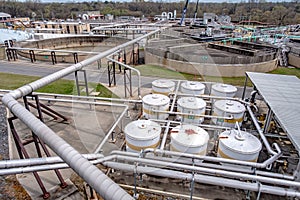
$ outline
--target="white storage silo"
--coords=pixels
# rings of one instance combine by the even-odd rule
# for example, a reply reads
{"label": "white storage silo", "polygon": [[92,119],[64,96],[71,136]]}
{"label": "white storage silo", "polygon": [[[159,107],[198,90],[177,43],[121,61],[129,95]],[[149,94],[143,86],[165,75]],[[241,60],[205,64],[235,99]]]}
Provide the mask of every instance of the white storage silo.
{"label": "white storage silo", "polygon": [[[203,99],[194,97],[182,97],[177,100],[177,112],[193,114],[200,115],[204,115],[205,113],[206,103]],[[204,117],[189,115],[177,115],[177,119],[180,119],[182,123],[183,122],[188,123],[193,123],[198,124],[196,123],[201,123],[204,121]]]}
{"label": "white storage silo", "polygon": [[188,81],[181,83],[181,92],[185,94],[198,95],[204,94],[205,89],[205,85],[203,83],[192,81]]}
{"label": "white storage silo", "polygon": [[138,152],[143,149],[150,148],[155,148],[159,145],[160,139],[161,127],[158,123],[148,120],[136,120],[138,121],[129,122],[131,123],[127,124],[124,130],[126,143],[126,150],[132,152]]}
{"label": "white storage silo", "polygon": [[208,141],[209,139],[209,134],[203,129],[193,125],[186,124],[175,127],[171,131],[171,137],[170,150],[173,151],[184,153],[196,154],[201,155],[206,155]]}
{"label": "white storage silo", "polygon": [[160,94],[167,95],[172,92],[174,92],[175,88],[175,82],[171,81],[172,80],[163,79],[159,79],[152,82],[152,92],[156,94]]}
{"label": "white storage silo", "polygon": [[226,117],[230,117],[233,119],[213,118],[212,119],[213,123],[217,125],[223,126],[232,127],[234,128],[236,124],[237,121],[240,127],[241,126],[243,119],[245,110],[246,110],[245,106],[241,103],[237,101],[225,100],[219,100],[214,103],[213,115],[216,116]]}
{"label": "white storage silo", "polygon": [[253,162],[257,162],[258,157],[260,152],[262,148],[262,145],[258,138],[247,132],[235,130],[233,129],[231,130],[225,131],[220,134],[219,137],[218,157],[226,158],[230,159],[246,161]]}
{"label": "white storage silo", "polygon": [[218,83],[213,85],[212,86],[211,90],[211,94],[212,96],[229,97],[234,97],[237,91],[237,88],[234,86],[228,84]]}
{"label": "white storage silo", "polygon": [[145,96],[144,96],[142,100],[143,104],[143,114],[145,118],[150,119],[164,119],[168,118],[169,114],[167,113],[160,113],[155,111],[168,111],[169,107],[170,100],[169,97],[166,96],[161,94],[150,94]]}

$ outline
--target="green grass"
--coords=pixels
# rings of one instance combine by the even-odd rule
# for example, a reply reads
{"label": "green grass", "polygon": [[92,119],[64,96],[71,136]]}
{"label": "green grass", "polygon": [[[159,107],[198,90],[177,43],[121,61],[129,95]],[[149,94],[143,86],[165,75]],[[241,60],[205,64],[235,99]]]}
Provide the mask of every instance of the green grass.
{"label": "green grass", "polygon": [[[2,89],[13,90],[18,88],[29,83],[39,79],[40,77],[22,75],[5,73],[0,73],[0,88]],[[77,94],[77,90],[75,85],[75,81],[61,79],[39,89],[35,92],[49,93],[64,94],[71,95],[75,95]],[[90,88],[94,88],[96,92],[100,92],[99,96],[104,97],[111,97],[118,98],[118,96],[113,93],[109,90],[100,84],[94,83],[88,83],[89,87]],[[85,93],[81,91],[81,95],[85,95]]]}
{"label": "green grass", "polygon": [[[140,70],[142,76],[149,76],[163,78],[177,79],[186,80],[202,81],[211,82],[220,82],[228,84],[242,86],[244,85],[245,77],[221,77],[205,76],[195,75],[183,73],[178,72],[158,66],[152,65],[139,65],[141,66],[136,66],[136,69]],[[290,75],[294,75],[300,78],[300,69],[296,68],[284,68],[280,67],[273,71],[272,71],[268,73],[275,74]],[[248,80],[248,85],[250,86],[251,84]]]}
{"label": "green grass", "polygon": [[[172,70],[157,66],[151,65],[141,65],[135,67],[141,72],[142,76],[148,76],[153,77],[174,79],[187,80],[201,81],[212,82],[221,82],[234,85],[244,85],[245,77],[236,77],[232,78],[222,77],[203,76],[181,73]],[[34,81],[40,78],[40,77],[20,75],[14,74],[4,73],[0,73],[0,88],[3,89],[12,90]],[[77,93],[74,81],[66,80],[59,80],[39,89],[37,92],[47,93],[66,94],[72,95]],[[97,96],[112,98],[118,98],[118,96],[113,93],[101,84],[93,83],[89,83],[89,88],[94,88],[95,91],[101,93]],[[296,68],[284,68],[280,67],[273,71],[268,73],[275,74],[290,75],[294,75],[300,78],[300,69]],[[85,95],[85,93],[81,91],[81,95]]]}
{"label": "green grass", "polygon": [[300,69],[298,68],[289,68],[281,67],[279,68],[278,68],[270,72],[271,74],[275,74],[290,75],[294,75],[298,77],[299,79],[300,77]]}
{"label": "green grass", "polygon": [[184,75],[176,71],[171,70],[163,67],[152,65],[140,65],[134,67],[140,71],[142,76],[159,77],[171,79],[183,79],[185,78]]}
{"label": "green grass", "polygon": [[115,94],[113,93],[104,86],[100,84],[99,83],[96,87],[96,91],[101,93],[100,94],[99,96],[103,97],[114,98],[120,98]]}

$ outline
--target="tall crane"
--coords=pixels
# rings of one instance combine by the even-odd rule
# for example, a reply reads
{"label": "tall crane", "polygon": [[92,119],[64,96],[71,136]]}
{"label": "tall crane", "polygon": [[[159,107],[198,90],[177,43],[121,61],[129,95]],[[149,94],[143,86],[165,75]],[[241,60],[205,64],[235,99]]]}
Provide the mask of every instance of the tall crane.
{"label": "tall crane", "polygon": [[197,15],[198,7],[199,0],[197,0],[196,9],[194,13],[194,16],[192,24],[194,24],[196,20]]}
{"label": "tall crane", "polygon": [[189,5],[189,0],[186,0],[186,2],[183,10],[182,15],[180,22],[180,26],[184,25],[183,24],[187,9],[188,3]]}

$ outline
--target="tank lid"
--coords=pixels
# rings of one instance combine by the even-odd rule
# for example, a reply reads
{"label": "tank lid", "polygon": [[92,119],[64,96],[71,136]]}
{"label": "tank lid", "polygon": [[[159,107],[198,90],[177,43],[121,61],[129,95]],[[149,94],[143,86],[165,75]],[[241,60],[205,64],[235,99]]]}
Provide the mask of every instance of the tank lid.
{"label": "tank lid", "polygon": [[182,87],[188,90],[202,90],[206,87],[205,86],[203,83],[194,81],[185,81],[187,82],[183,82],[181,85],[181,87]]}
{"label": "tank lid", "polygon": [[209,136],[207,132],[203,129],[199,127],[193,125],[185,124],[186,125],[181,125],[176,127],[171,130],[171,139],[177,143],[178,143],[184,146],[191,147],[197,147],[205,145],[208,141],[209,140]]}
{"label": "tank lid", "polygon": [[220,134],[219,138],[219,142],[223,144],[224,146],[232,151],[239,153],[246,154],[253,154],[258,152],[262,149],[262,145],[258,138],[249,133],[244,131],[238,132],[238,130],[236,130],[232,129],[232,130],[225,131]]}
{"label": "tank lid", "polygon": [[170,101],[169,97],[166,96],[161,94],[151,94],[144,96],[142,100],[145,103],[150,105],[154,105],[159,106],[168,104]]}
{"label": "tank lid", "polygon": [[240,113],[245,112],[245,106],[241,103],[237,101],[225,100],[219,100],[214,103],[214,107],[220,110],[231,113]]}
{"label": "tank lid", "polygon": [[219,92],[224,93],[232,93],[237,91],[237,88],[234,86],[228,84],[218,83],[213,85],[212,84],[212,89]]}
{"label": "tank lid", "polygon": [[182,97],[180,98],[179,98],[177,102],[179,106],[186,108],[193,109],[200,109],[206,107],[206,103],[203,99],[194,97]]}
{"label": "tank lid", "polygon": [[160,136],[161,131],[161,127],[158,123],[148,120],[139,120],[131,122],[125,126],[124,133],[129,137],[138,140],[148,140],[153,139]]}
{"label": "tank lid", "polygon": [[161,88],[170,88],[175,87],[175,82],[174,82],[170,80],[164,79],[157,79],[159,80],[154,80],[152,83],[153,86]]}

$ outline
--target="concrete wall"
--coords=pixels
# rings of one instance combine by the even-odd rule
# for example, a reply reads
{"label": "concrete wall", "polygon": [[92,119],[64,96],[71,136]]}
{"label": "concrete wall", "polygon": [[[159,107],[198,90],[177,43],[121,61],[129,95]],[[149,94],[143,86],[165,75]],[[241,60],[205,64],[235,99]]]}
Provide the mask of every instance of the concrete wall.
{"label": "concrete wall", "polygon": [[210,54],[208,49],[206,51],[204,46],[203,48],[203,52],[201,49],[202,52],[198,54],[192,54],[184,53],[186,49],[190,48],[191,49],[195,49],[203,45],[186,45],[181,47],[175,48],[171,47],[166,50],[164,49],[151,48],[147,47],[146,51],[154,55],[159,56],[173,60],[189,62],[201,63],[205,64],[242,64],[257,63],[270,61],[275,59],[276,54],[275,52],[266,54],[260,54],[256,56],[240,56],[233,54],[231,54],[236,56],[219,55]]}
{"label": "concrete wall", "polygon": [[2,60],[6,59],[5,47],[4,46],[0,46],[0,60]]}
{"label": "concrete wall", "polygon": [[245,71],[260,72],[268,72],[273,70],[277,68],[277,58],[266,62],[257,63],[241,64],[215,64],[203,63],[187,62],[169,59],[164,57],[158,56],[153,54],[148,51],[145,51],[145,64],[152,64],[162,66],[176,71],[181,72],[192,74],[199,74],[207,76],[228,77],[236,77],[245,76]]}
{"label": "concrete wall", "polygon": [[[62,31],[58,31],[61,33],[74,34],[80,34],[84,32],[90,32],[90,28],[89,24],[75,23],[39,23],[40,24],[36,24],[36,29],[38,25],[41,29],[46,29],[44,28],[51,29],[59,29]],[[59,33],[55,30],[51,31],[54,33]],[[35,30],[38,32],[39,32],[39,29]]]}
{"label": "concrete wall", "polygon": [[289,53],[288,56],[288,61],[289,65],[291,65],[295,67],[300,68],[300,54],[298,55],[291,53]]}
{"label": "concrete wall", "polygon": [[[24,43],[20,47],[26,48],[49,49],[63,49],[67,48],[86,47],[96,47],[100,45],[105,47],[106,46],[110,48],[119,45],[128,41],[127,39],[123,38],[111,38],[100,36],[74,36],[76,37],[58,38],[54,38],[36,41]],[[72,53],[66,53],[56,52],[56,59],[58,63],[63,62],[74,63],[74,58]],[[51,56],[51,52],[40,52],[36,51],[35,56],[36,60],[52,62]],[[23,57],[30,58],[28,49],[23,51],[18,51],[18,55]],[[78,53],[78,62],[82,61],[88,57],[93,56],[91,55],[82,54]],[[126,56],[130,59],[131,53]],[[126,47],[126,53],[132,50],[130,49],[128,51]]]}
{"label": "concrete wall", "polygon": [[29,48],[48,49],[52,49],[67,48],[76,47],[93,46],[98,45],[98,44],[103,42],[107,37],[99,36],[87,37],[89,36],[77,36],[73,37],[67,37],[47,39],[35,41],[24,43],[21,47],[25,48]]}

